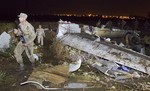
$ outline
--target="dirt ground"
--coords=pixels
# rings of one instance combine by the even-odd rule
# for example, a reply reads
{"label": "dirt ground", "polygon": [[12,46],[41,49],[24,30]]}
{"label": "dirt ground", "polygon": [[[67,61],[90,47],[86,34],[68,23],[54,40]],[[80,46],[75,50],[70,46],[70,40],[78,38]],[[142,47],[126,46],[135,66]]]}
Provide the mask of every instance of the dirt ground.
{"label": "dirt ground", "polygon": [[[85,64],[80,68],[80,70],[71,74],[69,79],[76,79],[77,83],[78,82],[85,82],[85,79],[87,83],[87,79],[93,84],[91,85],[96,87],[94,88],[95,87],[88,89],[81,89],[67,90],[69,89],[63,90],[56,90],[59,91],[97,91],[101,90],[106,91],[150,91],[150,78],[144,77],[137,79],[129,79],[124,82],[124,83],[115,81],[111,78],[92,68],[91,68]],[[6,75],[3,79],[0,85],[0,91],[45,91],[47,90],[37,89],[35,86],[27,84],[27,85],[20,86],[20,83],[26,81],[30,75],[32,71],[31,66],[30,68],[30,63],[28,62],[24,65],[26,65],[26,67],[25,71],[21,72],[17,72],[16,69],[18,66],[18,65],[14,59],[10,60],[6,58],[2,59],[1,58],[0,64],[0,68],[1,72],[5,72],[6,74]],[[96,74],[99,79],[99,80],[92,79],[92,81],[90,78],[93,73]],[[83,75],[83,73],[88,73],[87,76]],[[78,78],[78,81],[77,80]]]}
{"label": "dirt ground", "polygon": [[[77,71],[73,73],[71,73],[68,79],[73,81],[73,79],[76,79],[76,82],[85,82],[85,80],[90,82],[91,84],[92,82],[92,86],[96,86],[91,89],[76,89],[72,90],[64,89],[60,91],[101,91],[99,90],[106,91],[150,91],[150,77],[146,77],[148,76],[144,74],[140,74],[142,77],[138,79],[128,79],[124,81],[126,82],[119,82],[114,80],[114,79],[104,75],[104,74],[93,68],[88,65],[89,64],[83,63],[80,69]],[[18,64],[13,56],[13,54],[9,54],[9,52],[4,54],[2,53],[0,53],[0,91],[44,91],[46,90],[38,89],[32,85],[26,85],[20,86],[20,83],[26,81],[32,72],[34,70],[31,68],[31,64],[29,61],[26,57],[24,57],[25,67],[25,71],[20,72],[16,71]],[[51,46],[53,42],[53,38],[51,37],[55,37],[55,33],[50,32],[48,31],[46,35],[47,37],[45,38],[44,45],[43,47],[39,47],[39,50],[42,54],[42,63],[49,63],[55,65],[56,65],[61,63],[62,62],[57,60],[62,59],[62,57],[56,57],[54,54],[56,54],[56,51],[50,50],[50,44]],[[37,67],[39,64],[39,62],[37,62]],[[36,45],[38,44],[36,43],[35,43]],[[53,53],[53,56],[52,54]]]}

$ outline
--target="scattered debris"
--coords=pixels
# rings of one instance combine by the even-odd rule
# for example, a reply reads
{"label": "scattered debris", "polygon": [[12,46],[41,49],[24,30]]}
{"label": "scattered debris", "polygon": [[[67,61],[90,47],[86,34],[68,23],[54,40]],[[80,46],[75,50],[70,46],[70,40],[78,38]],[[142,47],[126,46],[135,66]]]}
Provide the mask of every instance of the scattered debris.
{"label": "scattered debris", "polygon": [[69,72],[73,72],[80,68],[82,60],[81,57],[80,57],[77,62],[69,64]]}
{"label": "scattered debris", "polygon": [[0,51],[4,52],[7,48],[9,48],[10,39],[11,37],[8,33],[4,32],[0,35]]}
{"label": "scattered debris", "polygon": [[90,26],[86,25],[83,25],[83,28],[82,28],[84,32],[90,35],[92,35],[92,30],[90,30]]}
{"label": "scattered debris", "polygon": [[39,57],[35,54],[33,54],[33,57],[36,59],[34,60],[39,60]]}
{"label": "scattered debris", "polygon": [[[42,64],[47,61],[44,56],[44,60],[43,58],[43,54],[45,56],[45,51],[44,51],[40,54],[42,47],[36,46],[41,50],[35,50],[37,51],[35,55],[34,55],[36,59],[43,60],[42,63],[35,68],[31,74],[28,72],[24,74],[18,76],[20,77],[23,75],[23,80],[22,79],[18,81],[18,82],[22,81],[27,79],[27,81],[21,83],[20,85],[31,84],[46,90],[55,90],[74,89],[91,88],[89,87],[98,88],[95,86],[98,86],[104,90],[116,90],[120,87],[121,90],[141,90],[150,90],[150,84],[146,77],[147,76],[146,74],[149,74],[150,70],[149,63],[149,57],[123,47],[119,47],[119,43],[112,40],[117,45],[114,45],[110,42],[105,42],[103,37],[98,37],[98,41],[96,41],[95,37],[87,35],[77,34],[67,34],[71,32],[69,32],[69,28],[68,28],[66,33],[62,35],[64,36],[58,37],[65,45],[62,44],[61,46],[64,46],[59,49],[57,43],[56,45],[55,43],[53,48],[56,48],[54,55],[57,56],[57,51],[60,57],[61,56],[60,58],[57,57],[56,59],[60,59],[59,61],[54,59],[55,63],[56,62],[55,66],[50,64]],[[71,22],[63,21],[63,23],[67,25],[72,24]],[[121,84],[117,83],[122,81],[126,81],[128,83]],[[54,61],[50,58],[51,56],[47,58],[49,62]],[[65,50],[67,49],[72,51],[70,51],[65,53],[65,51],[59,51],[61,50]],[[16,80],[11,86],[17,86]],[[51,52],[47,54],[49,56],[50,53],[52,53],[52,50],[48,50],[48,48],[44,48],[49,51]],[[110,31],[119,31],[121,30],[113,29]],[[46,42],[50,44],[50,45],[45,45],[51,47],[51,43],[52,42]],[[68,64],[64,65],[65,64],[61,65],[58,63],[63,63],[63,62]],[[69,40],[64,42],[65,37]],[[134,81],[133,82],[133,78],[141,78],[139,79],[134,79]],[[101,74],[101,72],[105,74],[105,75]],[[146,75],[144,79],[143,75]],[[89,84],[93,84],[90,87]],[[129,83],[127,81],[132,82],[128,84]],[[72,28],[72,30],[75,29],[75,28]],[[47,38],[48,40],[51,38]],[[19,85],[19,89],[21,88]],[[107,89],[107,87],[111,88]],[[70,58],[67,57],[70,56]],[[74,78],[76,79],[71,79]],[[142,81],[144,82],[139,82]]]}
{"label": "scattered debris", "polygon": [[150,62],[150,57],[134,51],[132,50],[130,50],[126,48],[120,47],[116,45],[112,45],[111,43],[105,42],[97,42],[93,41],[96,39],[92,39],[80,34],[67,34],[62,38],[61,39],[62,43],[65,43],[63,44],[68,45],[79,50],[80,50],[90,53],[88,54],[92,54],[101,58],[105,58],[104,59],[112,61],[117,63],[134,69],[145,73],[150,74],[150,64],[149,66]]}
{"label": "scattered debris", "polygon": [[57,38],[61,38],[64,34],[69,33],[81,33],[81,28],[79,28],[79,25],[74,23],[69,22],[60,20],[59,23],[58,27],[58,31]]}

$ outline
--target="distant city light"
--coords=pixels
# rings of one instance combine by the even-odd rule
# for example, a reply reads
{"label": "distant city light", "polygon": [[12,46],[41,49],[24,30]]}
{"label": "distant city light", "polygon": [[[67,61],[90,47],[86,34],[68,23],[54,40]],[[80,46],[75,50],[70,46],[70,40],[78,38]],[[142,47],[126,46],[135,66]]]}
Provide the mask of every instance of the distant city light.
{"label": "distant city light", "polygon": [[118,18],[123,19],[130,19],[129,16],[121,16]]}
{"label": "distant city light", "polygon": [[93,16],[91,15],[93,14],[88,14],[89,17]]}
{"label": "distant city light", "polygon": [[71,16],[78,17],[94,17],[107,18],[111,18],[124,19],[137,19],[135,17],[129,16],[124,16],[110,15],[105,15],[91,14],[54,14],[52,15],[58,16],[62,16],[73,17]]}

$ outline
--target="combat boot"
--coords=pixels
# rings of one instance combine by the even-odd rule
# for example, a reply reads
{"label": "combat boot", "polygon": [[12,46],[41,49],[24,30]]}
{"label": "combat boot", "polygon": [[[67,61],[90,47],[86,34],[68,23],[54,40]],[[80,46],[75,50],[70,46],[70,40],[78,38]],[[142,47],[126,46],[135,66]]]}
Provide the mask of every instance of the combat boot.
{"label": "combat boot", "polygon": [[34,64],[33,62],[31,66],[33,70],[35,67],[35,63]]}
{"label": "combat boot", "polygon": [[32,67],[34,68],[35,67],[35,63],[32,63]]}

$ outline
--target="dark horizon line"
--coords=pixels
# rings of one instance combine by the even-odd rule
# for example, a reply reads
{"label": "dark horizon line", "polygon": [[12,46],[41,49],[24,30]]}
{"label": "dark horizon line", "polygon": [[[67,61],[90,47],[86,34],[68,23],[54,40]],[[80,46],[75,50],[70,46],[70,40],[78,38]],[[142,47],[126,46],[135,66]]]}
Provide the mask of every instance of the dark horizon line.
{"label": "dark horizon line", "polygon": [[[56,13],[50,14],[52,13],[48,14],[35,14],[37,13],[33,14],[24,12],[21,13],[25,13],[29,16],[46,16],[51,15],[49,16],[53,15],[51,16],[55,15],[53,16],[60,15],[68,15],[66,14],[75,15],[73,14],[78,15],[88,15],[88,13],[83,14],[69,13]],[[146,16],[136,15],[132,14],[124,15],[112,14],[113,15],[107,14],[92,14],[91,12],[92,15],[96,15],[100,16],[104,15],[111,16],[131,16],[144,17],[146,18]],[[15,16],[19,15],[19,13],[13,14],[9,14],[5,13],[7,14],[0,14],[0,16]],[[90,14],[91,13],[89,13],[89,14]]]}
{"label": "dark horizon line", "polygon": [[[33,16],[66,16],[66,17],[79,17],[79,16],[76,16],[74,14],[69,14],[73,16],[67,16],[68,14],[28,14],[26,13],[28,15],[28,17],[33,17]],[[150,17],[140,16],[140,15],[105,15],[105,14],[93,14],[93,15],[98,15],[98,16],[91,16],[91,17],[102,17],[102,15],[105,15],[105,16],[129,16],[129,17],[141,17],[141,18],[150,18]],[[17,15],[19,15],[19,14],[0,14],[0,19],[1,17],[16,17],[17,18]],[[88,17],[88,14],[76,14],[76,15],[81,15],[81,17]],[[83,15],[83,16],[82,16]],[[84,16],[85,15],[85,16]]]}
{"label": "dark horizon line", "polygon": [[[103,18],[99,16],[92,17],[84,16],[79,17],[75,16],[63,16],[49,15],[28,15],[28,16],[27,20],[32,21],[59,21],[59,19],[71,21],[71,20],[75,21],[78,20],[82,19],[80,20],[86,20],[84,21],[89,20],[99,21],[98,20]],[[0,15],[0,21],[14,21],[18,20],[18,18],[16,14],[11,14],[13,15]],[[143,17],[139,16],[133,16],[137,18],[134,19],[150,19],[150,18]],[[107,18],[110,19],[118,19],[116,18]]]}

